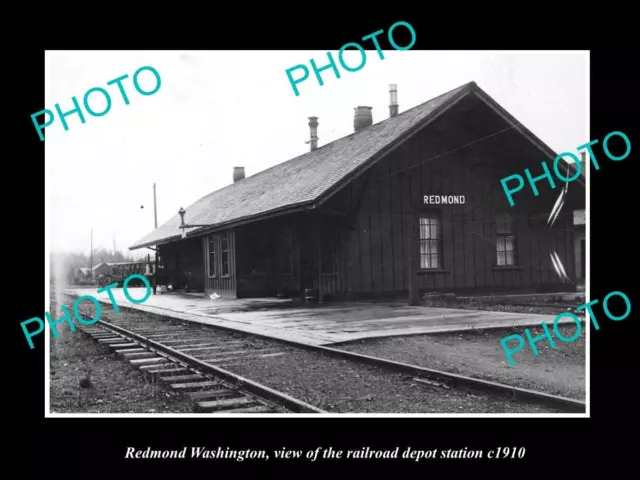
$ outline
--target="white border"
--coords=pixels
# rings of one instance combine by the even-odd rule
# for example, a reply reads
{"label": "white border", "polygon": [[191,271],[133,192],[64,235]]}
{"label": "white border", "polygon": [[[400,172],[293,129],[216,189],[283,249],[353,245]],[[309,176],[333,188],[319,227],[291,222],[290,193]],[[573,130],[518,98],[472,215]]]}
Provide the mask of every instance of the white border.
{"label": "white border", "polygon": [[[411,414],[348,413],[338,414],[209,414],[188,413],[174,414],[150,413],[97,413],[93,414],[83,413],[50,413],[50,330],[45,336],[45,418],[236,418],[375,418],[590,418],[590,330],[585,322],[586,338],[586,385],[586,412],[582,414],[452,414],[445,413]],[[584,144],[591,140],[590,119],[590,50],[547,51],[493,50],[473,51],[455,50],[459,52],[509,54],[586,54],[586,126],[588,134]],[[49,232],[51,208],[49,193],[49,178],[48,172],[51,167],[46,160],[46,141],[45,144],[45,306],[44,311],[49,312],[50,278],[50,236]],[[587,166],[585,172],[586,204],[586,223],[585,227],[586,249],[585,301],[590,302],[590,170]],[[585,321],[589,318],[589,314],[585,311]],[[46,70],[46,50],[45,52],[45,72]],[[572,250],[576,247],[572,243]]]}

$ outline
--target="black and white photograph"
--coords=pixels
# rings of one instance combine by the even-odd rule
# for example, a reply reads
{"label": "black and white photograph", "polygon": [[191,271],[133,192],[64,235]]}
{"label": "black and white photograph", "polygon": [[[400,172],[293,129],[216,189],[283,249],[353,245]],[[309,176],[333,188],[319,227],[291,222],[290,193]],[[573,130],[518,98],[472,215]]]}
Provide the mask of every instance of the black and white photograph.
{"label": "black and white photograph", "polygon": [[[584,307],[589,300],[589,177],[608,160],[602,150],[603,138],[590,150],[589,51],[402,50],[386,45],[383,49],[235,51],[197,50],[50,50],[45,53],[45,111],[34,119],[33,142],[45,141],[46,315],[22,325],[26,343],[45,337],[45,417],[396,417],[586,417],[589,413],[589,363],[590,321]],[[620,135],[607,140],[612,157],[623,155],[626,141]],[[610,299],[612,313],[620,315],[622,299]]]}

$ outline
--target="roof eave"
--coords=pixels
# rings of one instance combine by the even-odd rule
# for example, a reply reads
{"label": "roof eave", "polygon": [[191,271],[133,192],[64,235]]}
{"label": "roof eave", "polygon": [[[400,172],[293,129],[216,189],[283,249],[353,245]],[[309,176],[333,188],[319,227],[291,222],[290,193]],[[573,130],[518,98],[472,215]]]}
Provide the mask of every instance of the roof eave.
{"label": "roof eave", "polygon": [[[316,198],[308,201],[277,209],[238,219],[213,225],[209,227],[202,227],[187,234],[187,238],[195,238],[209,234],[217,231],[224,230],[266,219],[289,214],[305,210],[310,210],[316,208]],[[175,242],[183,239],[181,233],[160,239],[147,242],[129,247],[129,250],[135,250],[152,246],[162,245]]]}

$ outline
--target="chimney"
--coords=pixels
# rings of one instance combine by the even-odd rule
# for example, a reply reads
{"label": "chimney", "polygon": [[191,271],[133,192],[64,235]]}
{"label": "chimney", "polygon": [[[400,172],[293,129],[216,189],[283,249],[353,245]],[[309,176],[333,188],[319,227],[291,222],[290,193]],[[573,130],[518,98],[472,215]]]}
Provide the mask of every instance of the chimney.
{"label": "chimney", "polygon": [[389,108],[390,110],[390,117],[394,117],[398,114],[397,91],[397,85],[395,84],[390,84],[389,88],[390,96],[390,104]]}
{"label": "chimney", "polygon": [[245,171],[244,167],[234,167],[233,174],[233,182],[236,183],[236,182],[245,178]]}
{"label": "chimney", "polygon": [[355,110],[354,121],[354,131],[357,132],[371,125],[372,125],[372,107],[359,106],[354,109]]}
{"label": "chimney", "polygon": [[310,136],[310,140],[306,143],[310,143],[310,150],[312,151],[318,148],[318,138],[317,134],[318,120],[317,122],[318,117],[309,117]]}

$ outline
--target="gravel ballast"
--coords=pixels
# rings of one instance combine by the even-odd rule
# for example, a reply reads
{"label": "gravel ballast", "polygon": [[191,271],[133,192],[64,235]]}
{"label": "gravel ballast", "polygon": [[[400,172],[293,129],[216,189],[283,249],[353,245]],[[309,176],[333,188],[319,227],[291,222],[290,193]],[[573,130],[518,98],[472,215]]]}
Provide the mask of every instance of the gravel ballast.
{"label": "gravel ballast", "polygon": [[[547,340],[541,341],[536,344],[539,353],[536,357],[527,343],[523,328],[515,328],[413,336],[395,337],[384,339],[374,339],[357,343],[341,345],[334,347],[340,349],[434,369],[534,390],[585,401],[585,368],[586,350],[583,324],[583,334],[570,344],[555,339],[556,349],[551,348]],[[515,334],[522,335],[525,340],[525,348],[513,355],[514,366],[510,366],[500,342],[502,338]],[[567,339],[575,335],[575,325],[559,326],[560,333]],[[528,327],[533,338],[545,333],[541,327]],[[515,341],[509,344],[516,345]]]}
{"label": "gravel ballast", "polygon": [[[117,358],[105,346],[100,346],[83,333],[69,331],[68,326],[58,326],[58,340],[51,336],[50,343],[50,413],[148,413],[192,413],[191,405],[181,396],[163,385],[147,380],[141,373]],[[62,316],[62,312],[58,312],[58,317]]]}

